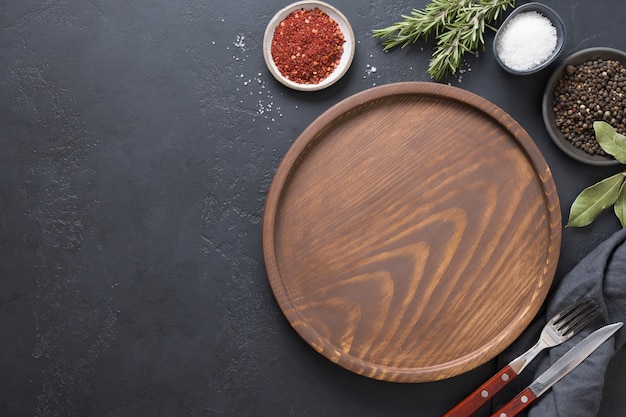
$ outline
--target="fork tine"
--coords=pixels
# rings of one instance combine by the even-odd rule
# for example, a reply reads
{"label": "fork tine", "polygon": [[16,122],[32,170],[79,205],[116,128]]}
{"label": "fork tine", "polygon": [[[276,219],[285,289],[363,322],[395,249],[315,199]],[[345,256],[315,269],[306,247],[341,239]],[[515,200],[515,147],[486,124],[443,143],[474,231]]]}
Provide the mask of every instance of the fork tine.
{"label": "fork tine", "polygon": [[561,321],[582,306],[593,302],[590,297],[585,297],[580,299],[574,303],[568,306],[558,313],[550,320],[551,324],[554,324]]}
{"label": "fork tine", "polygon": [[599,308],[598,304],[589,299],[588,301],[584,303],[579,305],[575,310],[571,311],[566,315],[560,318],[557,323],[561,327],[565,327],[578,320],[580,316],[584,316],[590,311],[594,311]]}
{"label": "fork tine", "polygon": [[568,337],[577,333],[585,327],[602,312],[599,308],[598,308],[591,311],[577,323],[575,324],[566,332],[564,336]]}
{"label": "fork tine", "polygon": [[568,310],[566,314],[560,316],[556,323],[563,323],[571,320],[578,315],[582,314],[586,310],[595,306],[595,304],[590,298],[586,298],[575,304],[575,308]]}
{"label": "fork tine", "polygon": [[584,298],[581,303],[576,303],[576,307],[573,309],[568,309],[567,313],[559,318],[555,324],[556,330],[564,336],[562,337],[567,337],[571,336],[579,331],[584,327],[600,313],[599,305],[594,301],[588,298]]}

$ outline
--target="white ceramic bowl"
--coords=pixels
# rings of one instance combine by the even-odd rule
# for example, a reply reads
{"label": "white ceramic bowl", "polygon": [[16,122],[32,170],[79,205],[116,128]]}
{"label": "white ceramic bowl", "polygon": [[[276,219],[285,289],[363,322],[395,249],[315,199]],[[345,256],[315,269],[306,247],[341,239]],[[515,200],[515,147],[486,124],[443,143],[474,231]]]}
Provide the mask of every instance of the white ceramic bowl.
{"label": "white ceramic bowl", "polygon": [[[321,90],[335,83],[346,73],[352,62],[354,56],[355,46],[355,38],[351,25],[343,14],[335,7],[321,1],[300,1],[291,4],[278,11],[270,21],[266,29],[263,42],[263,51],[265,62],[273,76],[280,82],[286,86],[296,90],[307,91]],[[271,53],[271,45],[275,29],[291,12],[300,9],[310,10],[318,8],[323,11],[330,17],[337,22],[345,38],[344,49],[338,65],[329,76],[318,83],[314,84],[305,84],[297,83],[288,79],[283,76],[273,61]]]}

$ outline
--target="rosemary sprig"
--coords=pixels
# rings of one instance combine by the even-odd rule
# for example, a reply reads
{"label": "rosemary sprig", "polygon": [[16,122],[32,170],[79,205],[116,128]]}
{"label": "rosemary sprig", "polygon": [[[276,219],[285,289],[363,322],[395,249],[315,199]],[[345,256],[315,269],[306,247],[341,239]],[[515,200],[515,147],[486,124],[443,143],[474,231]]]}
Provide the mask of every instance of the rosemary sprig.
{"label": "rosemary sprig", "polygon": [[386,28],[373,30],[374,37],[383,39],[384,50],[388,50],[397,46],[405,47],[421,39],[426,40],[433,31],[437,41],[436,46],[429,64],[428,72],[431,77],[438,81],[450,73],[455,74],[462,64],[462,57],[465,52],[477,53],[479,49],[484,49],[484,34],[486,27],[495,30],[490,24],[497,20],[506,9],[515,5],[515,0],[433,0],[422,9],[413,9],[409,15],[402,15],[402,20]]}
{"label": "rosemary sprig", "polygon": [[434,30],[438,36],[441,29],[451,23],[450,18],[456,16],[461,8],[474,0],[458,0],[454,1],[446,0],[434,0],[422,9],[412,9],[410,15],[400,15],[404,20],[397,22],[386,28],[373,30],[374,37],[386,39],[383,43],[385,51],[400,45],[402,48],[421,39],[427,39],[430,33]]}

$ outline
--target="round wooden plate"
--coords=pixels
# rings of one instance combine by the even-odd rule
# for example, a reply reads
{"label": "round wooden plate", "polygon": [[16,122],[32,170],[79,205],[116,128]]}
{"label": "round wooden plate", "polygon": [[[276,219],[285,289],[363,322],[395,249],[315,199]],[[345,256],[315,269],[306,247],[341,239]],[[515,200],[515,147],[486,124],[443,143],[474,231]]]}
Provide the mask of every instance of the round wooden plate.
{"label": "round wooden plate", "polygon": [[263,221],[263,250],[269,280],[278,304],[293,327],[315,350],[344,368],[367,377],[396,382],[426,382],[455,376],[489,361],[513,342],[530,323],[547,295],[557,264],[561,239],[561,216],[557,192],[548,166],[527,132],[504,111],[482,98],[464,90],[440,84],[413,82],[379,86],[352,96],[329,109],[304,130],[286,154],[275,175],[268,194]]}

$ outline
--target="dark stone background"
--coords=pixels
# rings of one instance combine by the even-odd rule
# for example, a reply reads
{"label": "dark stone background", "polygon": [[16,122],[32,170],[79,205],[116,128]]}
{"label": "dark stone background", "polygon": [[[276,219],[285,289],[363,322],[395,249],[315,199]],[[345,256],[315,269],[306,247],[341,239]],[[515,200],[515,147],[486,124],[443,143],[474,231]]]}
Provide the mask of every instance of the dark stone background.
{"label": "dark stone background", "polygon": [[[263,61],[261,43],[266,23],[285,1],[143,0],[0,0],[0,416],[433,416],[442,414],[495,371],[494,362],[450,380],[420,384],[393,384],[367,379],[344,370],[314,352],[289,326],[271,294],[262,260],[260,231],[264,199],[276,167],[294,139],[315,118],[338,101],[372,86],[401,81],[430,81],[426,73],[432,42],[386,53],[370,31],[390,24],[413,7],[423,7],[427,1],[338,0],[333,2],[351,20],[358,43],[355,59],[348,75],[335,86],[315,94],[288,90],[272,78]],[[552,169],[566,219],[571,202],[581,189],[621,169],[590,167],[567,158],[550,140],[541,120],[540,101],[550,70],[526,77],[513,77],[498,68],[490,50],[493,33],[487,33],[487,51],[466,58],[462,73],[443,82],[480,94],[512,115],[532,135]],[[620,0],[580,1],[544,1],[563,16],[569,31],[564,55],[593,45],[626,49],[626,9]],[[557,280],[597,245],[621,226],[608,212],[589,228],[565,230]],[[609,370],[600,416],[624,415],[625,399],[626,352],[620,351]]]}

